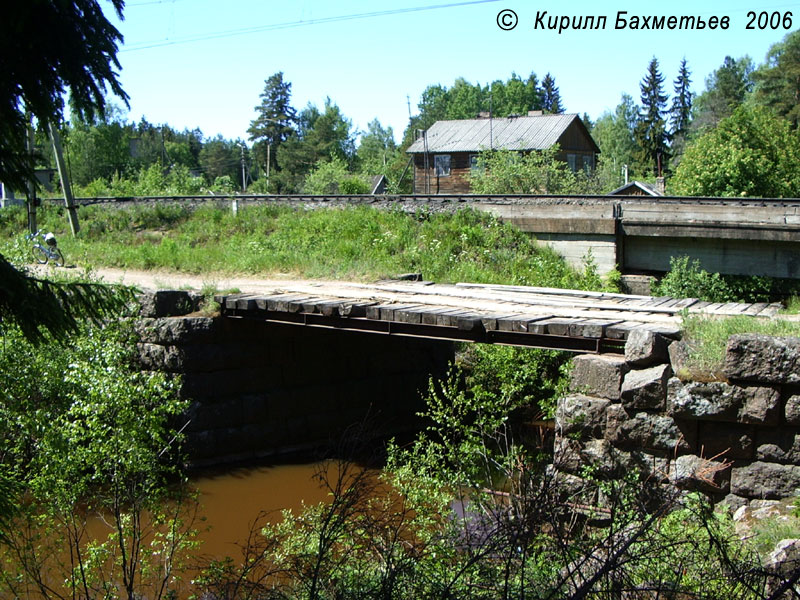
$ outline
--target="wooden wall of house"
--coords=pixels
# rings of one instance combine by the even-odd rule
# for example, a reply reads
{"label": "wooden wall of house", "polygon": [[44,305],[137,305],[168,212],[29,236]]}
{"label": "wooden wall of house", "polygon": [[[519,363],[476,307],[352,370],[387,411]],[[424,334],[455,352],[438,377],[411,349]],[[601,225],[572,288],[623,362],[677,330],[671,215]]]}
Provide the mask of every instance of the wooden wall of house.
{"label": "wooden wall of house", "polygon": [[568,154],[577,154],[580,158],[576,165],[576,170],[582,169],[584,164],[590,164],[593,170],[596,166],[594,155],[595,150],[591,140],[584,128],[574,121],[561,136],[558,141],[561,150],[556,157],[568,163]]}
{"label": "wooden wall of house", "polygon": [[587,153],[591,154],[595,151],[591,141],[587,136],[585,130],[575,121],[573,121],[559,139],[558,142],[562,150],[581,153]]}
{"label": "wooden wall of house", "polygon": [[470,193],[469,177],[470,173],[470,155],[475,153],[450,153],[451,159],[451,170],[449,176],[436,176],[434,166],[434,153],[429,154],[429,167],[427,171],[429,186],[426,190],[426,179],[425,160],[423,154],[415,154],[415,160],[414,193],[421,194],[449,194]]}

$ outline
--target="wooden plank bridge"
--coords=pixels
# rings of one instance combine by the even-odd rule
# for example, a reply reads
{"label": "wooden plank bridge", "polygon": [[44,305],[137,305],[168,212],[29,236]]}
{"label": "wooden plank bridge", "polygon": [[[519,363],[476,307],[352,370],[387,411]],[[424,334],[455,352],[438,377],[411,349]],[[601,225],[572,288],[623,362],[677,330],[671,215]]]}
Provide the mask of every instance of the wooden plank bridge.
{"label": "wooden plank bridge", "polygon": [[519,286],[460,283],[455,285],[392,280],[372,284],[307,281],[276,282],[269,290],[258,294],[232,294],[215,296],[224,316],[315,327],[456,341],[465,341],[548,348],[583,353],[622,352],[629,333],[635,328],[645,328],[673,338],[680,337],[681,313],[710,315],[744,315],[771,317],[781,308],[780,304],[709,303],[696,300]]}

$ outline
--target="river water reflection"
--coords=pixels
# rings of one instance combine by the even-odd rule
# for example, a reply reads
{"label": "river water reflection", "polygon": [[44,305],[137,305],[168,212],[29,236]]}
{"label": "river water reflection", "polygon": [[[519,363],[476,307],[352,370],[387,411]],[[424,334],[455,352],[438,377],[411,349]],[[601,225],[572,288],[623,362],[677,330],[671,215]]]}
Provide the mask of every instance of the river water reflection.
{"label": "river water reflection", "polygon": [[203,542],[199,553],[216,558],[221,558],[227,555],[236,558],[240,556],[237,544],[246,541],[252,522],[263,512],[273,512],[272,521],[280,519],[279,511],[283,509],[299,510],[304,502],[308,505],[316,504],[327,499],[327,493],[315,476],[321,467],[320,463],[246,467],[217,472],[202,472],[194,476],[191,483],[199,492],[201,511],[211,529],[200,536]]}

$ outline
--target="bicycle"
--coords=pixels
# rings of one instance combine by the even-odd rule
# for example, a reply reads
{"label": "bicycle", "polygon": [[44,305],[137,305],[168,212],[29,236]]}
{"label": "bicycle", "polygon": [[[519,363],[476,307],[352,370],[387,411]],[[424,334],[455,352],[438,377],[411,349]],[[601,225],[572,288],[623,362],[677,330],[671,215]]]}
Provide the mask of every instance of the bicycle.
{"label": "bicycle", "polygon": [[[66,262],[61,251],[57,246],[57,242],[54,233],[42,234],[42,229],[33,234],[26,234],[25,239],[35,243],[31,249],[33,258],[38,264],[47,264],[51,259],[56,266],[63,267]],[[41,238],[44,243],[36,241],[36,238]]]}

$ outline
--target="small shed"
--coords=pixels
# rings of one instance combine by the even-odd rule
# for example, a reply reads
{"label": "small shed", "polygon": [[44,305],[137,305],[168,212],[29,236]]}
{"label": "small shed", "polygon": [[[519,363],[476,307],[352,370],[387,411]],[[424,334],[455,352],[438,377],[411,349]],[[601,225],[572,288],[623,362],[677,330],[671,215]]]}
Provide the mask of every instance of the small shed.
{"label": "small shed", "polygon": [[657,197],[664,196],[664,182],[663,178],[659,178],[659,180],[654,184],[634,180],[610,192],[608,195],[613,196],[650,196]]}
{"label": "small shed", "polygon": [[386,194],[387,181],[385,175],[377,175],[370,178],[370,194],[375,195]]}
{"label": "small shed", "polygon": [[532,111],[526,116],[513,116],[502,118],[483,117],[475,119],[439,121],[422,133],[406,151],[414,157],[414,193],[427,194],[470,193],[469,175],[478,165],[478,154],[484,150],[500,149],[524,152],[547,149],[558,143],[560,148],[558,158],[566,162],[573,171],[594,169],[599,148],[577,114],[543,114],[539,111]]}

